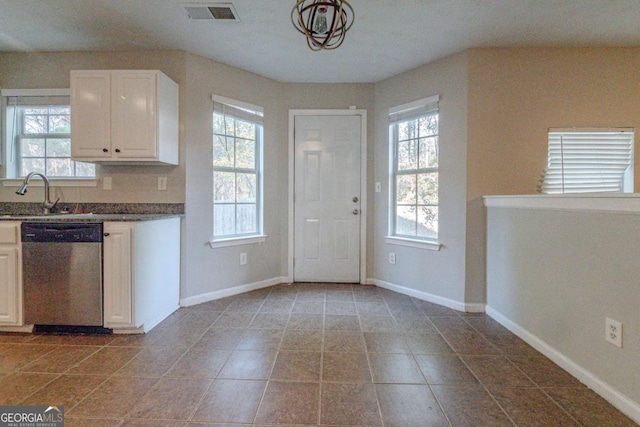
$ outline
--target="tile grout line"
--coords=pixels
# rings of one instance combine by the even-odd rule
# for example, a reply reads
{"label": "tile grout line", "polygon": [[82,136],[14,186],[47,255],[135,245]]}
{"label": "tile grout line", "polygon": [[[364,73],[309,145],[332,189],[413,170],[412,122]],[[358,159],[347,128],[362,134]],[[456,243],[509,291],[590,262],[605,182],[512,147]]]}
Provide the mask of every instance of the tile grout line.
{"label": "tile grout line", "polygon": [[[285,324],[285,330],[281,336],[280,341],[276,350],[276,354],[273,361],[265,382],[265,385],[260,398],[257,406],[255,412],[251,425],[255,425],[257,422],[257,418],[261,407],[264,401],[269,385],[275,364],[277,361],[284,337],[287,325],[292,315],[293,306],[288,316],[287,321]],[[264,303],[273,292],[272,288],[267,295],[263,303],[254,316],[252,320],[253,321],[257,315]],[[294,306],[297,299],[298,292],[296,290],[296,295],[294,298]],[[293,286],[293,284],[289,284],[291,285],[286,286]]]}
{"label": "tile grout line", "polygon": [[[556,405],[564,413],[571,419],[581,426],[584,425],[574,417],[554,399],[530,376],[512,361],[508,354],[501,348],[486,338],[486,334],[467,321],[464,317],[463,319],[467,325],[468,325],[473,329],[487,341],[497,350],[498,350],[500,355],[506,359],[509,364],[522,374],[534,384],[536,388],[540,391]],[[485,388],[487,391],[509,417],[511,420],[511,417],[508,413],[497,400],[491,391],[486,386]],[[464,360],[462,361],[468,369],[470,369]],[[516,425],[515,421],[512,420]]]}
{"label": "tile grout line", "polygon": [[[63,376],[70,368],[68,370],[62,373],[58,373],[58,377],[55,378],[35,390],[23,399],[21,403],[25,401],[30,397],[35,394]],[[53,350],[44,354],[38,358],[31,362],[23,366],[25,367],[52,353],[58,349],[65,346],[61,344],[56,346]],[[21,371],[22,367],[13,372],[18,373],[22,372],[29,373],[41,373],[43,372]],[[80,404],[87,396],[86,396],[79,401],[68,410],[70,410],[74,408]],[[89,394],[105,382],[106,382],[109,377],[107,376],[104,381],[99,384],[93,389],[89,393]],[[92,353],[81,361],[81,362],[87,359],[95,354],[101,350],[97,350]],[[85,374],[76,374],[79,375],[87,375]],[[33,340],[37,339],[35,336]],[[38,345],[37,343],[32,345]]]}
{"label": "tile grout line", "polygon": [[[140,378],[156,378],[156,380],[146,393],[144,393],[140,400],[144,399],[148,395],[149,395],[162,380],[166,378],[165,376],[195,345],[207,332],[222,314],[222,311],[211,324],[191,343],[177,360],[163,373],[157,377],[147,377],[143,376]],[[213,383],[214,383],[215,379],[210,379],[210,382],[203,393],[197,405],[196,405],[186,421],[190,420],[194,414],[202,400]],[[123,418],[123,425],[127,418],[136,408],[139,403],[138,401],[127,413]],[[135,359],[142,351],[128,362],[117,371],[112,374],[109,378],[116,376],[115,374],[121,370]],[[192,313],[188,313],[176,321],[177,325]],[[153,347],[153,343],[160,340],[158,339],[151,342],[145,349]]]}

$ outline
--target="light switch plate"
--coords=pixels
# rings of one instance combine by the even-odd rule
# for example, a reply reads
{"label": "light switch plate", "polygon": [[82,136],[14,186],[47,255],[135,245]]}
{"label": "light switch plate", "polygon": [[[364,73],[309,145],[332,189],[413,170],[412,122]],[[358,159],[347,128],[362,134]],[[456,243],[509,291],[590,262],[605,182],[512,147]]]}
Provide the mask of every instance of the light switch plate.
{"label": "light switch plate", "polygon": [[165,191],[167,190],[167,177],[165,176],[160,176],[162,177],[158,177],[158,190]]}
{"label": "light switch plate", "polygon": [[106,191],[112,190],[112,177],[103,177],[103,190],[108,190]]}

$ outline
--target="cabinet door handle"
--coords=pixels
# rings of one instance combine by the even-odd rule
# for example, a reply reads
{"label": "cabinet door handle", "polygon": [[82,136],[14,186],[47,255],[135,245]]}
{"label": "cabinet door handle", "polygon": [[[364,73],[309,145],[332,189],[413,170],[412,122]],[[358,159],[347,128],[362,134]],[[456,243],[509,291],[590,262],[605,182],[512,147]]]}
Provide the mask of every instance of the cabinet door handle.
{"label": "cabinet door handle", "polygon": [[106,153],[109,151],[107,148],[103,148],[102,150],[105,154]]}
{"label": "cabinet door handle", "polygon": [[104,238],[105,237],[107,237],[111,234],[107,232],[103,233]]}
{"label": "cabinet door handle", "polygon": [[120,149],[116,148],[115,151],[116,153],[120,153]]}

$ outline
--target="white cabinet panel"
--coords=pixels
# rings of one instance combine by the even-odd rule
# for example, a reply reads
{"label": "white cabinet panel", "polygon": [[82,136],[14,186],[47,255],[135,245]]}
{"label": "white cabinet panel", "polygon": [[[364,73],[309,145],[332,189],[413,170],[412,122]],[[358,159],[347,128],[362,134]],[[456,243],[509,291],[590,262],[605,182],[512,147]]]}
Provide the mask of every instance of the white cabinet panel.
{"label": "white cabinet panel", "polygon": [[111,159],[111,104],[110,73],[105,71],[71,72],[71,123],[72,135],[71,154],[73,158],[84,159]]}
{"label": "white cabinet panel", "polygon": [[113,148],[117,157],[121,159],[150,158],[157,157],[156,94],[157,76],[145,74],[121,72],[112,75],[113,95]]}
{"label": "white cabinet panel", "polygon": [[4,243],[0,245],[0,325],[19,326],[23,324],[22,313],[22,285],[20,265],[20,253],[19,232],[20,224],[14,222],[0,223],[0,234]]}
{"label": "white cabinet panel", "polygon": [[105,223],[104,228],[105,237],[103,245],[104,291],[104,325],[109,328],[114,327],[133,326],[132,288],[133,284],[132,269],[132,244],[133,224],[124,223]]}

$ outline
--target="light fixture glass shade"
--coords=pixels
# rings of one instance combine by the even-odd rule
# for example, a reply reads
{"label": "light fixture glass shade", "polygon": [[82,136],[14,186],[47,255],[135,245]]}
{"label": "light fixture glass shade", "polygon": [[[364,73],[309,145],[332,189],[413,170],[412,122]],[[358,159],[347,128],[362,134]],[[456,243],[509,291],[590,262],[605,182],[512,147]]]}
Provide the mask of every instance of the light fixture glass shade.
{"label": "light fixture glass shade", "polygon": [[309,48],[315,51],[336,49],[343,43],[346,33],[350,28],[354,21],[354,10],[346,0],[297,0],[291,14],[292,23],[297,30],[306,36]]}

